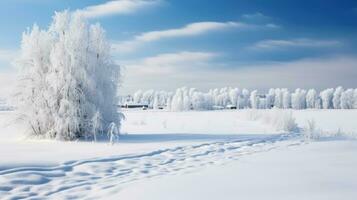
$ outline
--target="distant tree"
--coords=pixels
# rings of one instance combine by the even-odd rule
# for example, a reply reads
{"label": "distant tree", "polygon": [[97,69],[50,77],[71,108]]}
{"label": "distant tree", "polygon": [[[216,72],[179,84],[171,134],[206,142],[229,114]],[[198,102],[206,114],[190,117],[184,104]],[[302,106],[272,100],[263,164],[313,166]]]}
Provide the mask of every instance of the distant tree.
{"label": "distant tree", "polygon": [[282,99],[283,107],[285,109],[291,108],[291,95],[288,89],[284,89],[282,90],[283,96],[283,101]]}
{"label": "distant tree", "polygon": [[353,100],[354,104],[353,102],[353,108],[356,109],[357,109],[357,87],[356,89],[354,89]]}
{"label": "distant tree", "polygon": [[291,104],[293,109],[305,109],[306,107],[306,91],[299,88],[297,89],[296,89],[294,93],[291,96]]}
{"label": "distant tree", "polygon": [[306,96],[306,104],[307,108],[316,108],[316,104],[317,98],[318,98],[317,93],[315,89],[309,89]]}
{"label": "distant tree", "polygon": [[345,109],[352,109],[354,106],[354,90],[352,89],[347,89],[347,90],[342,92],[341,94],[340,101],[340,108]]}
{"label": "distant tree", "polygon": [[255,90],[251,92],[250,97],[250,103],[252,108],[254,109],[258,109],[259,107],[259,102],[260,104],[259,99],[259,97],[257,93],[257,90]]}
{"label": "distant tree", "polygon": [[320,91],[320,95],[322,102],[322,108],[324,109],[328,109],[333,108],[332,102],[334,90],[333,88],[328,88],[330,89],[326,89],[321,92]]}
{"label": "distant tree", "polygon": [[249,98],[250,98],[250,94],[249,90],[248,90],[244,88],[242,91],[242,107],[244,108],[248,108],[250,107],[250,103]]}
{"label": "distant tree", "polygon": [[266,108],[270,109],[271,108],[274,106],[275,98],[275,89],[271,88],[266,96]]}
{"label": "distant tree", "polygon": [[148,106],[152,108],[153,107],[154,95],[154,90],[150,89],[152,90],[148,90],[143,93],[142,98],[141,100],[143,104],[147,104]]}
{"label": "distant tree", "polygon": [[143,91],[142,90],[138,90],[138,91],[134,93],[134,98],[133,96],[134,102],[140,104],[138,103],[142,103]]}
{"label": "distant tree", "polygon": [[319,97],[318,96],[315,102],[315,108],[318,109],[322,109],[322,99]]}
{"label": "distant tree", "polygon": [[178,88],[176,91],[176,92],[172,99],[171,104],[171,110],[174,111],[183,111],[184,109],[183,96],[183,92],[181,88]]}
{"label": "distant tree", "polygon": [[230,89],[229,93],[230,103],[231,104],[235,106],[237,106],[238,97],[240,94],[240,90],[237,88],[233,88],[235,89]]}
{"label": "distant tree", "polygon": [[333,95],[332,104],[333,102],[333,108],[336,109],[341,109],[341,96],[343,92],[344,91],[342,87],[340,86],[341,87],[337,87],[334,92]]}
{"label": "distant tree", "polygon": [[85,19],[79,14],[66,11],[56,13],[48,30],[40,30],[37,24],[22,35],[21,52],[17,64],[21,70],[19,80],[18,91],[16,97],[18,101],[18,111],[20,116],[29,127],[30,134],[45,138],[54,138],[62,140],[72,140],[80,138],[91,138],[95,139],[97,134],[114,129],[118,129],[120,125],[121,115],[117,110],[117,93],[120,75],[119,68],[110,57],[110,46],[105,37],[105,32],[99,24],[89,25]]}
{"label": "distant tree", "polygon": [[160,94],[156,93],[154,95],[153,105],[153,109],[159,109],[160,102],[159,99],[159,95]]}

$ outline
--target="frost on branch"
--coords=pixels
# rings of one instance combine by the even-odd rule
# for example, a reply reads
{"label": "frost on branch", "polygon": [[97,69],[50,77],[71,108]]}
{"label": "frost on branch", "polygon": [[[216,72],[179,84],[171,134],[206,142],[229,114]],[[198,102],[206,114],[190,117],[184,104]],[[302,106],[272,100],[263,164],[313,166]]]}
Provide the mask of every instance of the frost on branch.
{"label": "frost on branch", "polygon": [[73,140],[79,138],[96,139],[96,135],[105,132],[115,124],[119,128],[121,116],[117,109],[117,92],[120,74],[120,69],[112,60],[110,54],[110,46],[106,40],[104,31],[99,24],[91,25],[79,14],[66,11],[55,14],[48,30],[40,30],[37,25],[22,34],[21,55],[17,61],[20,71],[18,90],[16,97],[18,101],[18,110],[21,117],[28,124],[31,135],[47,138],[54,138],[64,140]]}

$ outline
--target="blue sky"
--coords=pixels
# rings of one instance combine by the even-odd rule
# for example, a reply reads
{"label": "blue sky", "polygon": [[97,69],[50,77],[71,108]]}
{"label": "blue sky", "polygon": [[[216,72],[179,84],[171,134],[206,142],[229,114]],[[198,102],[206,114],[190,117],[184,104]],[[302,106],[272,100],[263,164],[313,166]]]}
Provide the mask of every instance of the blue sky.
{"label": "blue sky", "polygon": [[54,12],[68,9],[72,11],[79,10],[92,22],[99,22],[106,29],[108,38],[113,44],[113,56],[118,63],[123,66],[123,93],[130,93],[138,89],[162,89],[169,90],[182,86],[196,87],[204,90],[210,88],[227,86],[266,89],[270,87],[307,88],[321,88],[338,86],[357,87],[357,11],[357,1],[302,0],[298,1],[278,0],[263,1],[259,0],[122,0],[115,1],[95,0],[82,1],[64,0],[1,0],[0,5],[0,24],[1,28],[0,39],[0,76],[4,83],[13,71],[11,60],[16,56],[21,40],[21,33],[35,22],[43,28],[47,28]]}

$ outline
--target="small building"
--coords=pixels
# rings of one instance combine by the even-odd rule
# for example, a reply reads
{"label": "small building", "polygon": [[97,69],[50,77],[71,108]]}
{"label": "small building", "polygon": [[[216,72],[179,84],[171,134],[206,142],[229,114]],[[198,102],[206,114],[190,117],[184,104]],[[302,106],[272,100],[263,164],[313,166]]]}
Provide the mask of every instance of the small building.
{"label": "small building", "polygon": [[142,104],[131,102],[126,102],[123,104],[119,106],[122,108],[138,108],[147,109],[149,106],[146,104]]}
{"label": "small building", "polygon": [[226,107],[226,109],[237,109],[237,106],[236,105],[228,104]]}

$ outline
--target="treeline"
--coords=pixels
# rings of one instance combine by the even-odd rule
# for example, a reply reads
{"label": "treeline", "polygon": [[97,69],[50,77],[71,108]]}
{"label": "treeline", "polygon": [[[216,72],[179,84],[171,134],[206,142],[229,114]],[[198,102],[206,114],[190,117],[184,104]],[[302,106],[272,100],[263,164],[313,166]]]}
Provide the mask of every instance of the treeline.
{"label": "treeline", "polygon": [[158,109],[165,109],[175,111],[200,110],[223,109],[248,109],[246,108],[263,109],[277,108],[286,109],[357,109],[357,89],[345,89],[341,87],[334,88],[330,88],[320,91],[313,89],[306,90],[299,88],[292,92],[285,88],[272,88],[266,93],[260,93],[256,90],[250,91],[246,89],[243,89],[227,87],[219,89],[212,89],[207,92],[203,92],[193,88],[182,87],[177,89],[176,92],[157,91],[151,90],[145,91],[139,90],[128,100],[132,102],[130,103],[147,105],[149,108]]}

